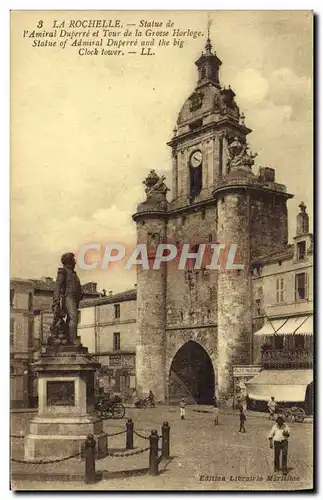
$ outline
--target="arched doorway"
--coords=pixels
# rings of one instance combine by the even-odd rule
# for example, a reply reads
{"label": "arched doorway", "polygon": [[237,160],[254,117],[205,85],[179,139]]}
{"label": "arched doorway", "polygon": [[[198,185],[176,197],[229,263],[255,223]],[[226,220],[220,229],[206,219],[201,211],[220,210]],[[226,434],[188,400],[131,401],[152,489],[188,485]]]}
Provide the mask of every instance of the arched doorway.
{"label": "arched doorway", "polygon": [[194,341],[187,341],[177,352],[171,364],[169,376],[169,400],[170,404],[178,404],[181,397],[184,397],[187,403],[196,404],[211,404],[215,393],[215,377],[212,363],[210,357],[202,346]]}

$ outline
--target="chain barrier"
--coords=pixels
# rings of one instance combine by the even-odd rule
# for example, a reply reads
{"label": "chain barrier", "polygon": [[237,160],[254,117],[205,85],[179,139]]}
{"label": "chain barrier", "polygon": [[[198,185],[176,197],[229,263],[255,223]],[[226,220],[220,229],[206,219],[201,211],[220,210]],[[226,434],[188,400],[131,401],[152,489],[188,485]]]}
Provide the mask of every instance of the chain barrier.
{"label": "chain barrier", "polygon": [[149,447],[146,448],[137,450],[131,452],[117,453],[107,453],[106,456],[115,457],[126,457],[134,455],[140,454],[149,450],[151,448]]}
{"label": "chain barrier", "polygon": [[28,461],[11,458],[11,461],[16,463],[27,464],[51,464],[60,462],[68,460],[76,457],[81,455],[81,453],[77,453],[77,454],[71,456],[65,457],[61,459],[57,459],[46,461]]}
{"label": "chain barrier", "polygon": [[125,430],[115,433],[111,434],[107,434],[107,437],[110,437],[123,434],[127,432],[127,430]]}
{"label": "chain barrier", "polygon": [[133,429],[133,433],[137,435],[139,437],[143,439],[149,440],[149,436],[147,437],[143,435],[142,435],[136,431],[134,430]]}

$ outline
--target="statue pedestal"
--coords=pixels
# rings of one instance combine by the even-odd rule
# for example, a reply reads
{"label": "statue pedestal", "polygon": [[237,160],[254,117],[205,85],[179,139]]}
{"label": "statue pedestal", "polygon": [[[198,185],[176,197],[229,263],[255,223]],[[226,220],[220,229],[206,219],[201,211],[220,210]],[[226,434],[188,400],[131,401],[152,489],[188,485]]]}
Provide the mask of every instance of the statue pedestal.
{"label": "statue pedestal", "polygon": [[38,398],[39,404],[38,413],[30,423],[30,432],[25,438],[24,446],[25,460],[46,459],[58,459],[73,455],[81,452],[86,438],[88,434],[93,434],[96,441],[97,456],[105,456],[107,449],[107,436],[103,431],[102,422],[95,413],[94,406],[94,377],[96,369],[100,366],[88,353],[88,349],[81,346],[48,346],[42,348],[40,359],[33,364],[33,369],[38,375]]}

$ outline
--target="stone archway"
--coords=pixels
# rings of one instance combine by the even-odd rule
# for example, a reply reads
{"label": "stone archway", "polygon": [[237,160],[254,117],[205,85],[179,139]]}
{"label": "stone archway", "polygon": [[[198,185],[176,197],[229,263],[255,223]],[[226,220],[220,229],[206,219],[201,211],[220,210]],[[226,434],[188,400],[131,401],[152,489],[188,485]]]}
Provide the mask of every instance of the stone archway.
{"label": "stone archway", "polygon": [[187,403],[194,404],[212,404],[213,399],[215,392],[215,375],[211,359],[205,349],[198,343],[190,339],[177,351],[171,363],[169,374],[169,404],[178,404],[181,398],[184,397]]}

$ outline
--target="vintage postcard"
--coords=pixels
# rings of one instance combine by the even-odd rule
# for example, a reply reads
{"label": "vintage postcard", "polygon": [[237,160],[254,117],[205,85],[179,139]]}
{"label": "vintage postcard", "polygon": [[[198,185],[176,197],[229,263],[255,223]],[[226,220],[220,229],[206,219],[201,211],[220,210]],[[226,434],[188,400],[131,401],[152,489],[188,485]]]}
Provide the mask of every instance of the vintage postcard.
{"label": "vintage postcard", "polygon": [[11,11],[11,281],[10,288],[11,490],[198,490],[267,491],[312,490],[314,486],[313,257],[313,17],[312,11],[42,11]]}

